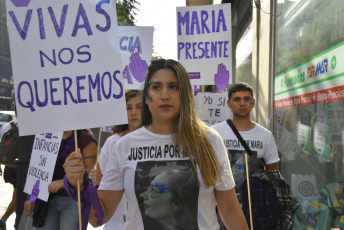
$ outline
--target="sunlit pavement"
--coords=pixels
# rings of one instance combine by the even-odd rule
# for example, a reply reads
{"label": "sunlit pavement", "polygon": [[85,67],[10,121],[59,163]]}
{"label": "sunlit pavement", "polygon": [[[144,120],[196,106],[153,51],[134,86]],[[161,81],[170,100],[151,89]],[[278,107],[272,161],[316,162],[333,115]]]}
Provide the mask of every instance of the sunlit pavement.
{"label": "sunlit pavement", "polygon": [[[0,180],[0,217],[2,217],[7,208],[7,207],[11,200],[12,199],[13,187],[10,183],[5,183],[3,178],[1,175]],[[16,216],[14,212],[7,220],[6,225],[7,230],[15,230],[14,225]],[[102,226],[97,228],[92,227],[89,223],[88,225],[88,230],[102,230],[103,228]],[[4,170],[4,165],[1,165],[1,168],[3,172]]]}
{"label": "sunlit pavement", "polygon": [[[10,183],[5,183],[3,178],[1,175],[0,180],[0,217],[2,217],[6,210],[8,205],[12,199],[13,187]],[[14,230],[14,224],[16,216],[14,212],[7,220],[6,225],[7,230]],[[1,168],[3,172],[4,170],[4,165],[1,165]]]}

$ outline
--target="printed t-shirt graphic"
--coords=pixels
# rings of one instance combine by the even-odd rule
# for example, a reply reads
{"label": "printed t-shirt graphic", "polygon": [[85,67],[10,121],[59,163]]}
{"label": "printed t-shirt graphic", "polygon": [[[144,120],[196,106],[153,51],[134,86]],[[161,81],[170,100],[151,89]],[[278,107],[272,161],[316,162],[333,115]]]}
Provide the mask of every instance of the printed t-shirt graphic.
{"label": "printed t-shirt graphic", "polygon": [[188,160],[181,160],[179,161],[154,161],[138,162],[135,174],[135,192],[142,217],[145,230],[146,229],[165,229],[165,226],[173,227],[176,229],[199,229],[197,221],[198,199],[199,189],[197,179],[190,161]]}

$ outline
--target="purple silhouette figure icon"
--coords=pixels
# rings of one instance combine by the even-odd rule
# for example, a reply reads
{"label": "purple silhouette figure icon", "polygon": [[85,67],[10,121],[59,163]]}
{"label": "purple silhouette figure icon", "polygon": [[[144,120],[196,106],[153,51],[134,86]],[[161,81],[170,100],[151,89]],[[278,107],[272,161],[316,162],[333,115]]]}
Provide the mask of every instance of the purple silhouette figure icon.
{"label": "purple silhouette figure icon", "polygon": [[17,7],[28,6],[28,5],[31,0],[12,0],[13,4]]}
{"label": "purple silhouette figure icon", "polygon": [[131,72],[135,79],[139,82],[143,82],[148,69],[148,66],[146,61],[141,59],[140,55],[136,52],[130,56],[130,62],[129,67]]}
{"label": "purple silhouette figure icon", "polygon": [[219,91],[221,91],[225,90],[228,85],[229,79],[229,72],[224,64],[220,63],[218,66],[217,74],[214,75],[214,78],[215,84],[217,87]]}
{"label": "purple silhouette figure icon", "polygon": [[40,180],[37,180],[34,186],[33,187],[32,192],[29,199],[30,199],[31,202],[35,202],[38,197],[40,189],[39,190]]}

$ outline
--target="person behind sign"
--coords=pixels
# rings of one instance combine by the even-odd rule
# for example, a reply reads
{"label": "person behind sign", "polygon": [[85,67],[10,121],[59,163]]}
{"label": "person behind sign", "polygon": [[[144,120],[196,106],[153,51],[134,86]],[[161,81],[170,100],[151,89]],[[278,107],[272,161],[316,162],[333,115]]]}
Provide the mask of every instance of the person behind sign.
{"label": "person behind sign", "polygon": [[[69,197],[64,188],[63,183],[63,178],[65,174],[63,167],[63,165],[66,159],[71,153],[75,151],[75,139],[73,131],[65,131],[63,134],[61,143],[56,163],[52,180],[48,187],[49,195],[48,203],[38,199],[34,203],[28,200],[24,203],[24,209],[30,216],[33,212],[33,225],[35,230],[43,229],[52,230],[57,229],[72,230],[76,229],[76,226],[78,218],[78,208],[75,202]],[[77,130],[77,139],[78,147],[81,151],[80,154],[84,163],[87,173],[94,167],[96,161],[97,147],[96,142],[91,134],[84,130]]]}
{"label": "person behind sign", "polygon": [[[118,140],[125,135],[139,128],[141,124],[141,118],[142,96],[142,92],[138,90],[130,90],[125,93],[125,95],[127,112],[128,124],[113,126],[114,134],[107,139],[102,148],[100,154],[98,158],[97,168],[90,171],[89,177],[92,178],[94,185],[99,186],[102,176],[102,172],[105,172],[106,166],[110,155],[117,155],[113,150],[115,145]],[[103,229],[114,229],[118,230],[125,229],[125,217],[127,209],[127,202],[125,197],[123,196],[121,201],[116,211],[112,217],[105,225]]]}
{"label": "person behind sign", "polygon": [[[199,187],[199,194],[197,202],[197,220],[195,228],[206,229],[219,229],[215,212],[216,201],[227,229],[248,229],[246,221],[235,194],[234,183],[226,151],[220,136],[216,132],[201,121],[197,115],[193,94],[188,74],[181,64],[173,60],[158,59],[152,61],[148,69],[143,91],[142,127],[118,140],[114,151],[122,154],[115,158],[110,156],[107,169],[104,174],[97,192],[101,206],[96,203],[96,211],[91,208],[89,222],[94,226],[108,221],[116,209],[124,192],[128,201],[128,206],[126,230],[144,229],[142,217],[139,209],[137,200],[140,195],[135,193],[140,184],[138,184],[141,171],[137,170],[138,166],[147,162],[160,163],[168,161],[172,163],[167,167],[172,168],[181,161],[191,162],[190,167],[195,169]],[[72,197],[76,188],[78,179],[81,183],[81,191],[84,198],[89,196],[86,192],[91,191],[88,187],[88,180],[81,154],[74,152],[67,159],[64,166],[66,172],[65,187]],[[98,214],[104,212],[104,220]],[[96,213],[102,223],[97,222]],[[86,202],[93,203],[92,199]],[[187,210],[183,210],[187,216]]]}
{"label": "person behind sign", "polygon": [[[6,230],[6,222],[9,217],[16,211],[16,204],[17,188],[16,183],[17,179],[17,168],[8,166],[5,166],[3,175],[5,183],[11,183],[13,186],[13,190],[12,199],[3,215],[0,220],[0,230]],[[11,127],[10,123],[6,123],[3,127],[1,131],[1,137],[2,137],[4,133],[10,129]],[[18,125],[18,120],[16,116],[13,122],[16,125]],[[2,176],[1,162],[0,165],[0,176]]]}

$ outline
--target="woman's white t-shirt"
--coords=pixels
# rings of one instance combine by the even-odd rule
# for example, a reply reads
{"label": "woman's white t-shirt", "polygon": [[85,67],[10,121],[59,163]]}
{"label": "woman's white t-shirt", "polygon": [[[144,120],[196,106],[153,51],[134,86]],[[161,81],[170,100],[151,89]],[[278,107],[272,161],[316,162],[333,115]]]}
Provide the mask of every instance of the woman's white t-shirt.
{"label": "woman's white t-shirt", "polygon": [[[127,210],[127,201],[125,197],[126,196],[123,196],[118,206],[118,207],[112,217],[104,226],[103,230],[111,230],[109,229],[124,230],[125,228],[125,217]],[[98,158],[99,165],[102,172],[104,174],[107,164],[110,154],[116,157],[116,153],[114,151],[114,147],[116,143],[121,137],[116,133],[108,138],[105,142],[102,148]]]}
{"label": "woman's white t-shirt", "polygon": [[[99,189],[100,190],[125,190],[125,195],[128,202],[126,229],[131,230],[137,230],[148,229],[147,221],[144,224],[144,206],[141,196],[143,192],[149,190],[151,181],[162,172],[171,169],[179,170],[188,167],[192,167],[189,158],[183,156],[174,143],[172,135],[159,135],[147,130],[144,126],[141,128],[123,137],[117,141],[114,149],[115,155],[110,155]],[[217,183],[215,187],[206,188],[197,165],[198,177],[201,178],[199,191],[194,194],[193,199],[196,195],[197,215],[197,224],[196,228],[206,230],[219,229],[215,209],[216,204],[215,200],[214,189],[221,191],[226,191],[234,188],[235,185],[228,159],[227,153],[222,140],[218,133],[212,130],[207,136],[209,141],[213,147],[219,163],[221,178],[217,178]],[[149,227],[149,230],[159,229]]]}

